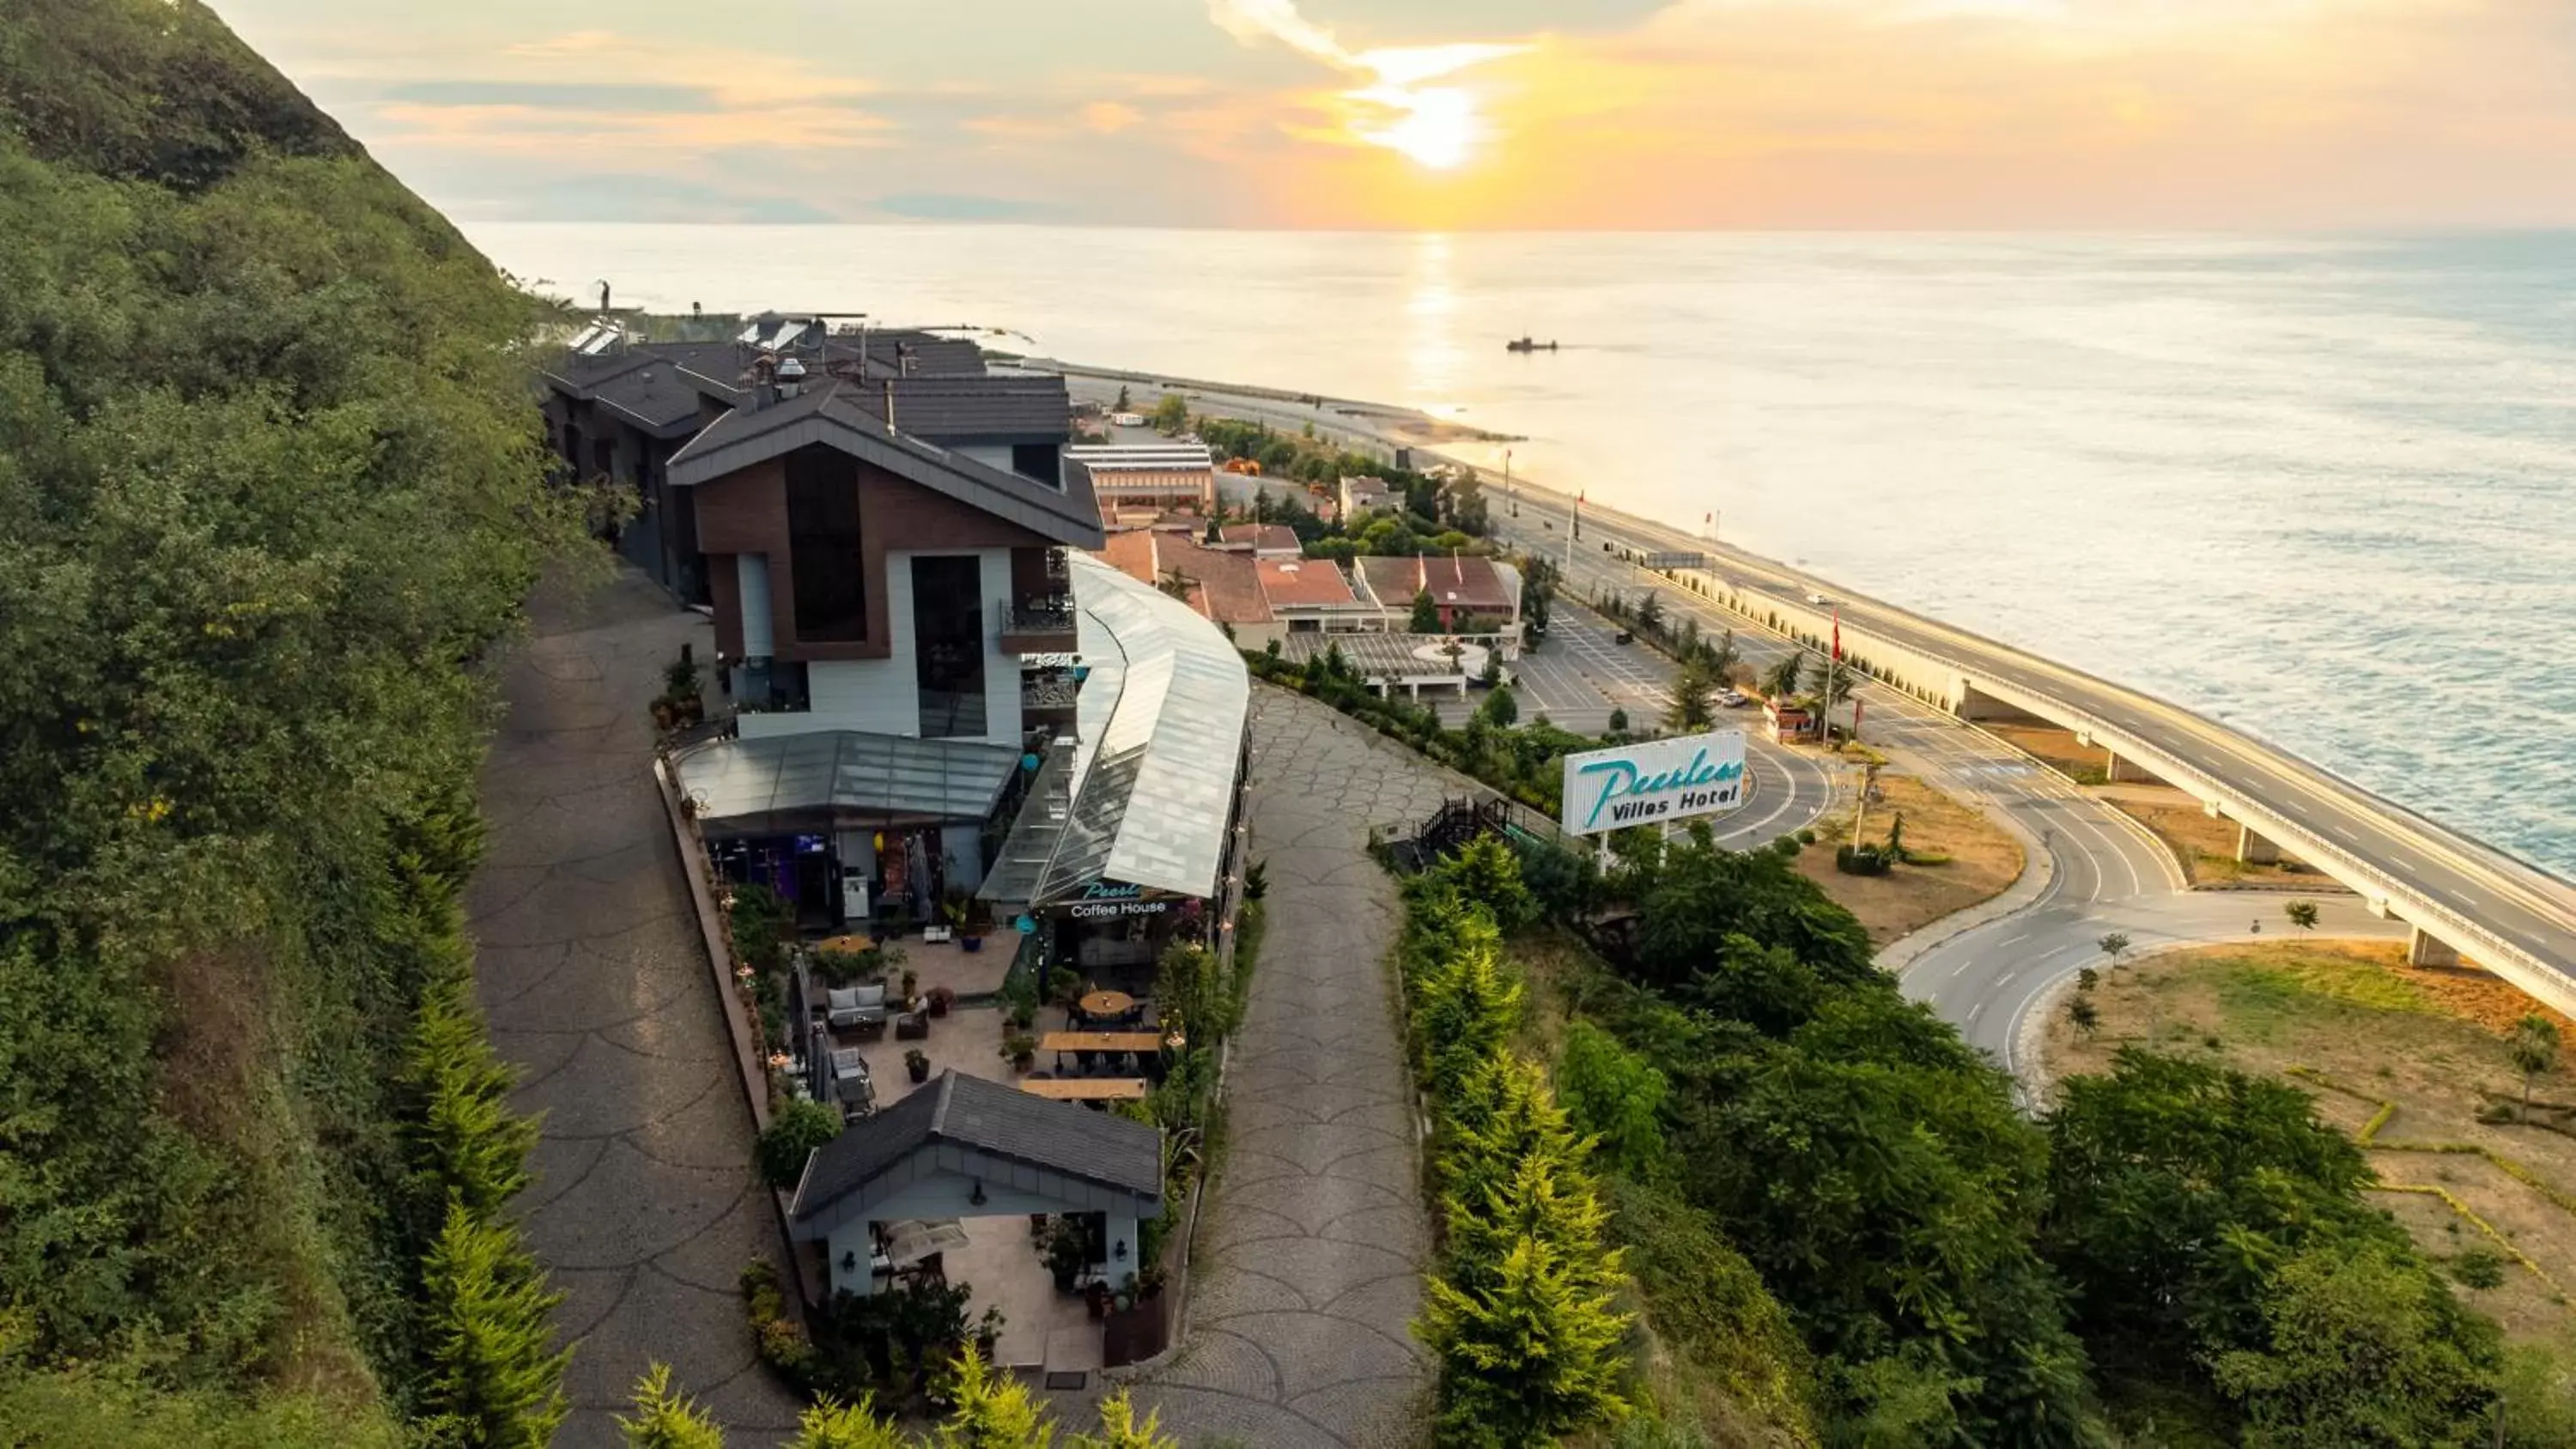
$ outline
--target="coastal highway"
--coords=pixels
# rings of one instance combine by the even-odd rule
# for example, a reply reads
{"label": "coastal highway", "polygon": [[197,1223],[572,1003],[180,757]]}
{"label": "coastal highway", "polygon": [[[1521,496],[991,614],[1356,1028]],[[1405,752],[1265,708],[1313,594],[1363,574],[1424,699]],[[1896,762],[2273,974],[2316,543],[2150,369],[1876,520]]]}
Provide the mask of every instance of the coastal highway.
{"label": "coastal highway", "polygon": [[[1569,550],[1572,499],[1522,480],[1506,498],[1488,486],[1497,531],[1521,547],[1566,561],[1575,588],[1659,586],[1664,599],[1751,639],[1760,633],[1751,620],[1774,614],[1818,635],[1827,627],[1810,593],[1839,600],[1847,648],[1888,667],[1905,667],[1909,682],[1961,706],[1971,703],[1962,687],[2079,729],[2354,887],[2373,914],[2401,917],[2563,1011],[2576,1012],[2576,885],[2423,818],[2293,756],[2149,696],[1837,587],[1753,554],[1596,505],[1583,507],[1583,538]],[[1982,778],[1998,782],[2015,822],[2050,811],[2081,823],[2068,832],[2040,823],[2054,893],[2015,927],[1977,926],[1914,964],[1907,987],[2006,1057],[2013,1050],[2012,1025],[2047,982],[2077,969],[2079,949],[2106,930],[2125,930],[2137,943],[2244,936],[2262,911],[2237,896],[2154,888],[2141,869],[2153,849],[2116,847],[2101,831],[2133,832],[2113,811],[2070,790],[2052,802],[2049,780],[2013,787],[1998,758]],[[1216,385],[1186,384],[1199,411],[1263,420],[1377,453],[1402,445],[1433,458],[1432,421],[1393,409],[1333,398],[1311,407],[1280,393],[1236,394]],[[1641,551],[1703,552],[1712,567],[1682,575],[1706,592],[1733,597],[1738,614],[1602,550],[1605,542]],[[1916,722],[1952,740],[1971,736],[1955,719],[1887,688],[1864,687],[1873,740],[1888,720]],[[1065,367],[1077,397],[1114,394],[1118,380]],[[2337,905],[2328,918],[2336,932],[2396,930]]]}
{"label": "coastal highway", "polygon": [[[1986,695],[2081,730],[2170,782],[2194,793],[2357,890],[2364,899],[2437,937],[2562,1010],[2576,1010],[2576,887],[2282,752],[2159,700],[1872,600],[1841,593],[1829,583],[1703,539],[1586,505],[1582,540],[1570,551],[1580,573],[1622,566],[1600,546],[1709,554],[1703,586],[1737,595],[1745,609],[1799,620],[1821,634],[1823,610],[1806,601],[1812,592],[1838,600],[1847,650],[1886,662],[1885,642],[1943,665],[1956,664]],[[1514,541],[1564,556],[1572,504],[1551,494],[1517,490],[1520,518],[1503,520]],[[1667,599],[1692,599],[1692,593],[1660,578]]]}

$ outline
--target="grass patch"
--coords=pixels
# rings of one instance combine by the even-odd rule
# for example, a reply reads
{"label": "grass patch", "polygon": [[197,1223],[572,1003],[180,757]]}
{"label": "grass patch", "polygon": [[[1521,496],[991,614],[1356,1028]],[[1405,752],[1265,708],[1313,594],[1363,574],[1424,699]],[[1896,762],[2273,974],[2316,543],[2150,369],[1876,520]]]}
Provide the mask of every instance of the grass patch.
{"label": "grass patch", "polygon": [[[2492,1231],[2497,1248],[2527,1257],[2538,1273],[2515,1267],[2497,1287],[2462,1291],[2472,1304],[2497,1318],[2513,1341],[2547,1343],[2576,1327],[2576,1316],[2552,1284],[2576,1281],[2576,1219],[2551,1196],[2576,1193],[2576,1139],[2538,1126],[2478,1120],[2495,1095],[2518,1098],[2522,1087],[2501,1038],[2524,1013],[2545,1010],[2501,980],[2476,971],[2409,967],[2401,943],[2286,940],[2165,953],[2107,973],[2092,996],[2100,1020],[2088,1035],[2062,1011],[2049,1023],[2046,1059],[2054,1074],[2104,1070],[2119,1045],[2134,1044],[2286,1079],[2315,1095],[2318,1115],[2364,1143],[2385,1185],[2408,1189],[2373,1196],[2435,1258],[2448,1259]],[[2536,1101],[2576,1097],[2576,1077],[2563,1065],[2533,1083]],[[2158,1443],[2200,1443],[2158,1427]],[[2105,1399],[2118,1407],[2113,1374],[2104,1373]],[[2496,1164],[2510,1160],[2525,1177]],[[2144,1423],[2115,1413],[2115,1423]]]}
{"label": "grass patch", "polygon": [[1915,776],[1882,771],[1878,782],[1884,799],[1871,806],[1862,827],[1865,840],[1884,840],[1889,824],[1901,813],[1908,858],[1883,876],[1851,876],[1836,869],[1833,847],[1850,839],[1850,813],[1817,823],[1817,844],[1801,853],[1796,868],[1859,918],[1874,945],[1883,946],[1948,915],[1984,901],[2008,888],[2024,869],[2024,854],[2018,840],[1978,811],[1950,798]]}

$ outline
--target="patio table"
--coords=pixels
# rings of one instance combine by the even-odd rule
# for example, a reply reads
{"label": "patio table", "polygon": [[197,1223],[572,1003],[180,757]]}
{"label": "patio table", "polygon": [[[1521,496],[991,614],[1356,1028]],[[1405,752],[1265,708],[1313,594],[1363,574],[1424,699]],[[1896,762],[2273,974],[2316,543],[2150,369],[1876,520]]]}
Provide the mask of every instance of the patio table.
{"label": "patio table", "polygon": [[1091,992],[1080,999],[1079,1006],[1085,1017],[1097,1019],[1119,1016],[1134,1008],[1134,999],[1125,993],[1111,990]]}
{"label": "patio table", "polygon": [[1141,1078],[1071,1078],[1067,1079],[1023,1080],[1021,1090],[1030,1094],[1061,1101],[1101,1102],[1145,1099],[1148,1085]]}

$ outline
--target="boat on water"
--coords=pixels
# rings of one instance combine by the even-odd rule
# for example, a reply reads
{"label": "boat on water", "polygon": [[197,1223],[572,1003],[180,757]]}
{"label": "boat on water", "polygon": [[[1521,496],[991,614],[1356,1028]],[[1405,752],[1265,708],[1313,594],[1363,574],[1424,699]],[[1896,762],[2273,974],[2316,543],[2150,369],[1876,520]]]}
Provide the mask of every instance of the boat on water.
{"label": "boat on water", "polygon": [[1523,338],[1507,341],[1507,351],[1518,353],[1528,353],[1542,350],[1552,352],[1558,350],[1558,343],[1553,340],[1542,343],[1524,334]]}

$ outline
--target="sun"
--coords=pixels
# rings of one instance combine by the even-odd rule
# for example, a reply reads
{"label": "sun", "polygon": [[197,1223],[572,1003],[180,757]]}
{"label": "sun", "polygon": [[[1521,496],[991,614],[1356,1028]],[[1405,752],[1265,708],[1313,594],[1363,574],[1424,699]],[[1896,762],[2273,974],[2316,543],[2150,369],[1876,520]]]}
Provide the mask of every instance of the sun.
{"label": "sun", "polygon": [[1381,87],[1359,96],[1399,113],[1396,118],[1381,125],[1355,125],[1352,130],[1360,139],[1396,151],[1423,166],[1437,170],[1453,170],[1466,160],[1484,131],[1472,97],[1466,90],[1450,87],[1412,89]]}

